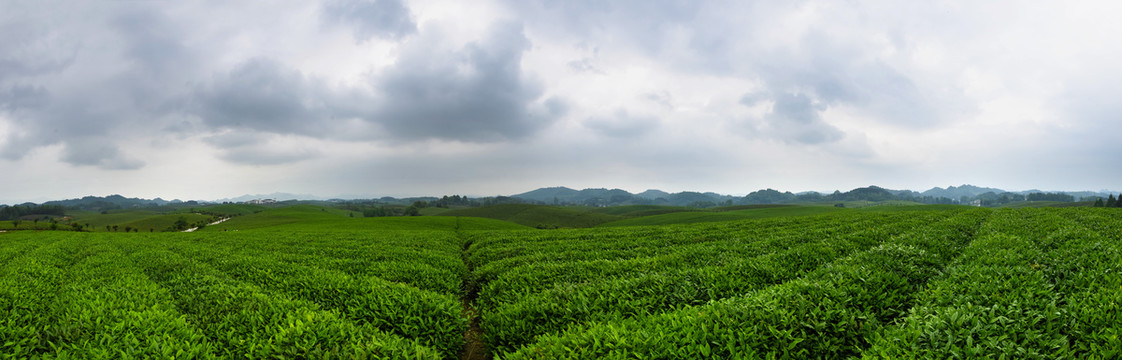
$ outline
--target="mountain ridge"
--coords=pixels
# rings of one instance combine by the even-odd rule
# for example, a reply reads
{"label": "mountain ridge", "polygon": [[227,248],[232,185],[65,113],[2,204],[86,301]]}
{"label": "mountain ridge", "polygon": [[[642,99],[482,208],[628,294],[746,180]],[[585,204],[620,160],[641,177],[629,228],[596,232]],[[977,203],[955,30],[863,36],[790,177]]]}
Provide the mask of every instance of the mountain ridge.
{"label": "mountain ridge", "polygon": [[[796,202],[847,201],[857,200],[880,201],[888,199],[905,200],[928,203],[963,203],[964,196],[966,200],[1002,198],[1011,199],[1022,198],[1031,193],[1059,193],[1071,195],[1075,201],[1086,198],[1103,197],[1120,193],[1105,190],[1095,191],[1042,191],[1038,190],[1008,191],[996,188],[965,184],[957,186],[936,187],[920,192],[909,190],[894,190],[872,185],[843,192],[839,190],[829,193],[806,191],[795,193],[768,188],[754,191],[742,196],[738,196],[708,192],[686,191],[671,193],[656,189],[649,189],[635,194],[618,188],[589,188],[578,190],[563,186],[545,187],[510,196],[497,196],[497,198],[515,198],[525,202],[553,205],[613,206],[618,205],[666,205],[702,207],[759,204],[772,204]],[[272,199],[277,201],[296,200],[328,201],[342,199],[321,197],[316,195],[276,192],[269,194],[250,194],[210,201],[204,200],[175,200],[131,198],[116,194],[101,197],[93,196],[62,200],[46,200],[42,205],[57,205],[94,210],[172,205],[183,203],[206,203],[243,202],[260,199]],[[426,199],[435,197],[413,197],[397,199]],[[484,199],[489,197],[481,196],[474,198]]]}

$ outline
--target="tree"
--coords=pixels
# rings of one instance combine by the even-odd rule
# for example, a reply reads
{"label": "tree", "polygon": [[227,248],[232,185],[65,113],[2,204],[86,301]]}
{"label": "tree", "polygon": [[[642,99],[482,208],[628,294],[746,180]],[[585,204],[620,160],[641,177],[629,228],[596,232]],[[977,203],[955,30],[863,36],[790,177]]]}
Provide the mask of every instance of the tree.
{"label": "tree", "polygon": [[1117,207],[1117,202],[1113,194],[1110,194],[1105,205],[1107,207]]}
{"label": "tree", "polygon": [[1102,199],[1100,198],[1098,199],[1097,199],[1093,205],[1093,207],[1104,207],[1105,205]]}
{"label": "tree", "polygon": [[419,210],[418,208],[414,206],[409,206],[411,207],[406,208],[404,212],[405,217],[406,216],[419,216]]}
{"label": "tree", "polygon": [[112,228],[114,232],[118,231],[119,227],[119,225],[113,225]]}
{"label": "tree", "polygon": [[178,218],[174,224],[174,228],[177,230],[186,230],[188,225],[187,221],[186,221],[185,217],[182,216]]}
{"label": "tree", "polygon": [[111,231],[111,226],[109,225],[104,226],[106,227],[106,231],[109,232],[107,231]]}
{"label": "tree", "polygon": [[22,221],[17,219],[12,221],[14,228],[18,228]]}
{"label": "tree", "polygon": [[131,226],[126,226],[125,229],[126,233],[131,232],[132,228]]}

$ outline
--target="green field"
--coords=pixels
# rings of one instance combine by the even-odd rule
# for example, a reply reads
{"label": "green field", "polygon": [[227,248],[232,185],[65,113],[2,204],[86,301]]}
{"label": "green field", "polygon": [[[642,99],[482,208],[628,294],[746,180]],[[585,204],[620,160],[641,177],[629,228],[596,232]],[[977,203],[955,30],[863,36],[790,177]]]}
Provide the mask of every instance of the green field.
{"label": "green field", "polygon": [[662,225],[709,222],[719,222],[752,219],[774,217],[797,216],[815,215],[847,210],[847,209],[828,206],[751,206],[732,208],[728,210],[708,211],[684,211],[638,217],[605,223],[599,226],[639,226]]}
{"label": "green field", "polygon": [[508,204],[474,208],[459,209],[439,213],[438,216],[455,216],[488,218],[506,221],[537,228],[579,228],[590,227],[625,218],[618,215],[590,211],[585,208],[547,206],[523,204]]}
{"label": "green field", "polygon": [[[608,210],[516,207],[480,210],[493,216],[542,222],[550,211],[569,210],[553,224],[628,225],[544,230],[497,219],[459,216],[360,218],[344,210],[313,205],[253,209],[196,232],[95,232],[7,230],[0,236],[0,358],[151,358],[230,359],[237,358],[500,359],[951,358],[1119,358],[1122,352],[1122,210],[1105,208],[1031,208],[1005,209],[889,204],[856,209],[827,206],[788,206],[699,210],[639,206]],[[141,221],[152,217],[124,211],[112,221]],[[574,213],[616,217],[616,222],[595,222]]]}

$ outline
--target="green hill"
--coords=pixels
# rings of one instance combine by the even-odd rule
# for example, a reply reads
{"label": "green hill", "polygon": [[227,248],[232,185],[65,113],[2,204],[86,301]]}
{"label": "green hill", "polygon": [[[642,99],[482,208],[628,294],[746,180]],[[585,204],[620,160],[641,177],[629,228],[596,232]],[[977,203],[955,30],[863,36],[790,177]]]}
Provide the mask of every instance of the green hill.
{"label": "green hill", "polygon": [[838,211],[843,211],[847,209],[828,206],[796,206],[786,205],[784,206],[767,206],[763,207],[757,206],[743,210],[678,212],[658,215],[639,217],[611,222],[600,225],[605,227],[616,226],[637,226],[660,225],[728,221],[787,216],[801,216],[821,214]]}
{"label": "green hill", "polygon": [[[189,224],[193,224],[208,221],[213,216],[190,213],[183,213],[179,214],[169,214],[152,216],[126,223],[120,224],[117,231],[124,231],[127,226],[135,229],[139,229],[138,232],[164,231],[174,226],[177,221],[182,218]],[[103,225],[101,230],[105,230]]]}
{"label": "green hill", "polygon": [[588,210],[592,212],[627,217],[636,217],[656,215],[683,212],[691,212],[702,211],[698,208],[675,206],[647,205],[627,205],[625,206],[616,206],[612,207],[596,208]]}
{"label": "green hill", "polygon": [[316,222],[350,218],[350,215],[361,216],[361,214],[341,209],[312,205],[295,205],[263,210],[247,215],[234,217],[227,221],[215,226],[215,228],[244,230],[303,222]]}
{"label": "green hill", "polygon": [[452,210],[440,214],[437,216],[467,216],[502,220],[531,227],[542,228],[581,228],[590,227],[609,222],[624,219],[622,216],[594,212],[577,208],[536,205],[524,204],[504,204],[492,206]]}
{"label": "green hill", "polygon": [[210,226],[202,230],[207,232],[245,230],[324,231],[389,230],[486,230],[527,229],[524,226],[504,221],[489,219],[454,217],[385,217],[363,218],[359,213],[340,209],[313,205],[296,205],[266,210],[248,215],[235,217],[218,225]]}

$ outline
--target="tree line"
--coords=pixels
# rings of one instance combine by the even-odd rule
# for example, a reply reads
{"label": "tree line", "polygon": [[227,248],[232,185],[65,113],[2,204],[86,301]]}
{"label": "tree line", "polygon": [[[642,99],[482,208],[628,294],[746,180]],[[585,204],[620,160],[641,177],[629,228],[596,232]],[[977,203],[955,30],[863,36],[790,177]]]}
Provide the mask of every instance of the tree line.
{"label": "tree line", "polygon": [[38,215],[65,216],[65,207],[58,205],[38,205],[29,203],[27,204],[10,206],[4,205],[0,205],[0,220],[15,220],[25,216]]}
{"label": "tree line", "polygon": [[1108,198],[1107,198],[1105,202],[1102,198],[1097,199],[1093,206],[1094,207],[1122,207],[1122,194],[1119,194],[1119,198],[1115,198],[1114,194],[1110,194]]}

